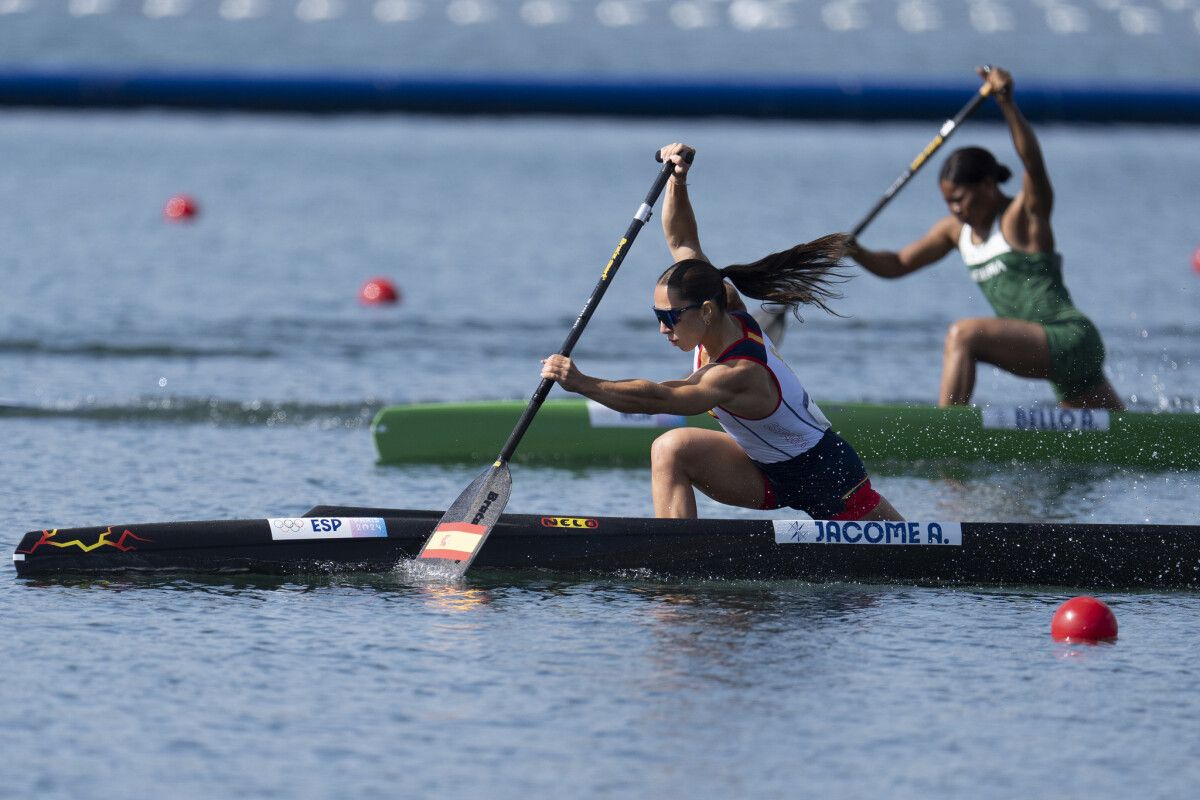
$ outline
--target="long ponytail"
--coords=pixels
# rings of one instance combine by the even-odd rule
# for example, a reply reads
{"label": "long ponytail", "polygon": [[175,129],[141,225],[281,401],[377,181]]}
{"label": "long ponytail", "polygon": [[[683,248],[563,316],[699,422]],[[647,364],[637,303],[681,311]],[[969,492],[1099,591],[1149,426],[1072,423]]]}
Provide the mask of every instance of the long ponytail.
{"label": "long ponytail", "polygon": [[754,262],[717,269],[706,261],[693,259],[678,262],[667,269],[658,281],[678,293],[687,304],[714,300],[721,311],[726,308],[723,281],[727,277],[742,294],[769,304],[787,307],[796,314],[799,305],[811,305],[840,317],[827,303],[841,297],[835,286],[851,277],[839,269],[846,240],[845,234],[831,234],[810,242],[797,245],[787,250],[771,254]]}
{"label": "long ponytail", "polygon": [[842,296],[834,286],[849,279],[849,275],[840,269],[847,236],[840,233],[827,235],[811,242],[800,244],[787,250],[771,254],[752,263],[731,265],[720,270],[721,274],[730,280],[741,293],[749,297],[789,307],[794,313],[799,305],[811,305],[838,316],[826,303]]}

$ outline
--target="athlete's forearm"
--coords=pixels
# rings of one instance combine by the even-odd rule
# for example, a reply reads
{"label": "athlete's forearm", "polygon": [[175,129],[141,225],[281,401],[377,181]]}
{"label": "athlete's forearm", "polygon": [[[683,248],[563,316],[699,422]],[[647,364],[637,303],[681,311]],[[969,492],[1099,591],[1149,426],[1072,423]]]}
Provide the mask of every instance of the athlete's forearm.
{"label": "athlete's forearm", "polygon": [[1014,147],[1026,170],[1032,173],[1044,174],[1045,168],[1039,142],[1030,124],[1023,115],[1010,93],[1009,95],[997,96],[997,103],[1008,125]]}
{"label": "athlete's forearm", "polygon": [[850,257],[870,272],[880,277],[887,278],[897,278],[907,274],[910,270],[906,269],[896,252],[888,251],[873,251],[857,246],[846,252]]}
{"label": "athlete's forearm", "polygon": [[687,416],[706,412],[713,406],[696,397],[690,397],[669,386],[643,379],[609,380],[583,376],[571,389],[618,412],[654,414],[658,413],[677,414]]}
{"label": "athlete's forearm", "polygon": [[614,410],[626,413],[665,413],[665,408],[668,390],[655,382],[643,379],[611,380],[581,376],[581,380],[571,389]]}

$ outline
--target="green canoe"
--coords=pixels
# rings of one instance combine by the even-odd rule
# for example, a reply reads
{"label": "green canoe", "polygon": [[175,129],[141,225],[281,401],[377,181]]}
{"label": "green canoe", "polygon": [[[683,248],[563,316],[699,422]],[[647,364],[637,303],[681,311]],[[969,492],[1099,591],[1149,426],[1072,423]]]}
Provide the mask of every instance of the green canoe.
{"label": "green canoe", "polygon": [[[1200,414],[1084,411],[1042,407],[938,407],[852,403],[818,403],[835,428],[868,461],[1044,462],[1050,460],[1089,464],[1110,464],[1158,470],[1200,469]],[[650,442],[668,428],[683,425],[717,429],[716,421],[707,415],[683,418],[666,415],[624,415],[580,399],[558,399],[545,402],[516,452],[516,462],[571,465],[608,464],[636,465],[648,463]],[[479,462],[495,458],[525,406],[525,401],[485,401],[479,402],[400,405],[382,408],[371,425],[381,463],[448,462]]]}

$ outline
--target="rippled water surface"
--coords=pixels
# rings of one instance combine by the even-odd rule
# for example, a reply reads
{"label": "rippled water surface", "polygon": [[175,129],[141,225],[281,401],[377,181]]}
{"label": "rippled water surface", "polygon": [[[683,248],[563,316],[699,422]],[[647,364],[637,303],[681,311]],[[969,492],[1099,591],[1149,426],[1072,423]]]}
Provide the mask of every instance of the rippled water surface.
{"label": "rippled water surface", "polygon": [[[654,575],[476,574],[460,585],[427,585],[390,574],[297,578],[22,580],[0,579],[0,746],[11,767],[0,797],[160,797],[589,796],[1188,797],[1197,778],[1195,634],[1200,606],[1194,593],[1105,595],[1122,625],[1117,644],[1087,648],[1052,643],[1048,621],[1070,591],[671,581]],[[537,382],[538,359],[558,346],[654,175],[653,148],[679,138],[701,148],[692,182],[706,249],[718,262],[740,261],[855,223],[934,132],[926,125],[861,126],[655,121],[271,117],[6,112],[1,118],[0,383],[0,548],[9,551],[24,530],[106,522],[292,515],[318,503],[444,508],[483,465],[377,466],[367,423],[385,402],[526,397]],[[1056,229],[1072,294],[1105,333],[1110,380],[1133,407],[1195,414],[1200,391],[1200,280],[1192,269],[1200,160],[1192,130],[1049,127],[1040,131],[1057,191]],[[947,263],[895,284],[859,275],[844,287],[843,319],[813,314],[790,330],[781,349],[819,399],[929,402],[935,397],[943,332],[955,318],[988,310],[959,263]],[[950,471],[916,463],[879,466],[879,488],[909,516],[974,519],[1195,523],[1196,474],[980,463]],[[687,367],[655,334],[649,287],[667,259],[656,222],[646,228],[575,353],[585,368],[603,375],[669,378]],[[644,469],[515,469],[510,511],[637,515],[651,512]],[[943,213],[931,176],[920,175],[867,232],[868,244],[901,245]],[[1001,404],[1051,399],[1047,387],[982,370],[977,398]],[[361,307],[356,290],[373,274],[392,276],[405,295],[397,308]],[[191,191],[202,211],[190,226],[162,222],[165,198]],[[1013,160],[1003,130],[980,123],[959,135]],[[750,514],[705,503],[705,516]]]}

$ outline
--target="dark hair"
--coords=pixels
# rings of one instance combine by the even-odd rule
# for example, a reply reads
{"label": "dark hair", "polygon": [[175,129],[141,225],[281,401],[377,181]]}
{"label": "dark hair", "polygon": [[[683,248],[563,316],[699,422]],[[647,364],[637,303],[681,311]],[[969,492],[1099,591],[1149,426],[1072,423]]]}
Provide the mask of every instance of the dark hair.
{"label": "dark hair", "polygon": [[939,174],[939,181],[946,181],[958,185],[976,185],[991,176],[998,183],[1003,183],[1013,175],[1007,166],[1000,164],[988,150],[978,147],[966,147],[954,151],[945,161]]}
{"label": "dark hair", "polygon": [[684,303],[698,303],[713,299],[722,312],[727,308],[723,281],[728,278],[743,295],[772,304],[786,306],[795,313],[799,305],[812,305],[837,316],[826,301],[842,297],[832,286],[847,280],[849,276],[839,270],[846,241],[845,234],[832,234],[767,256],[752,263],[731,265],[721,269],[702,259],[689,259],[677,262],[666,269],[657,282],[675,292]]}

